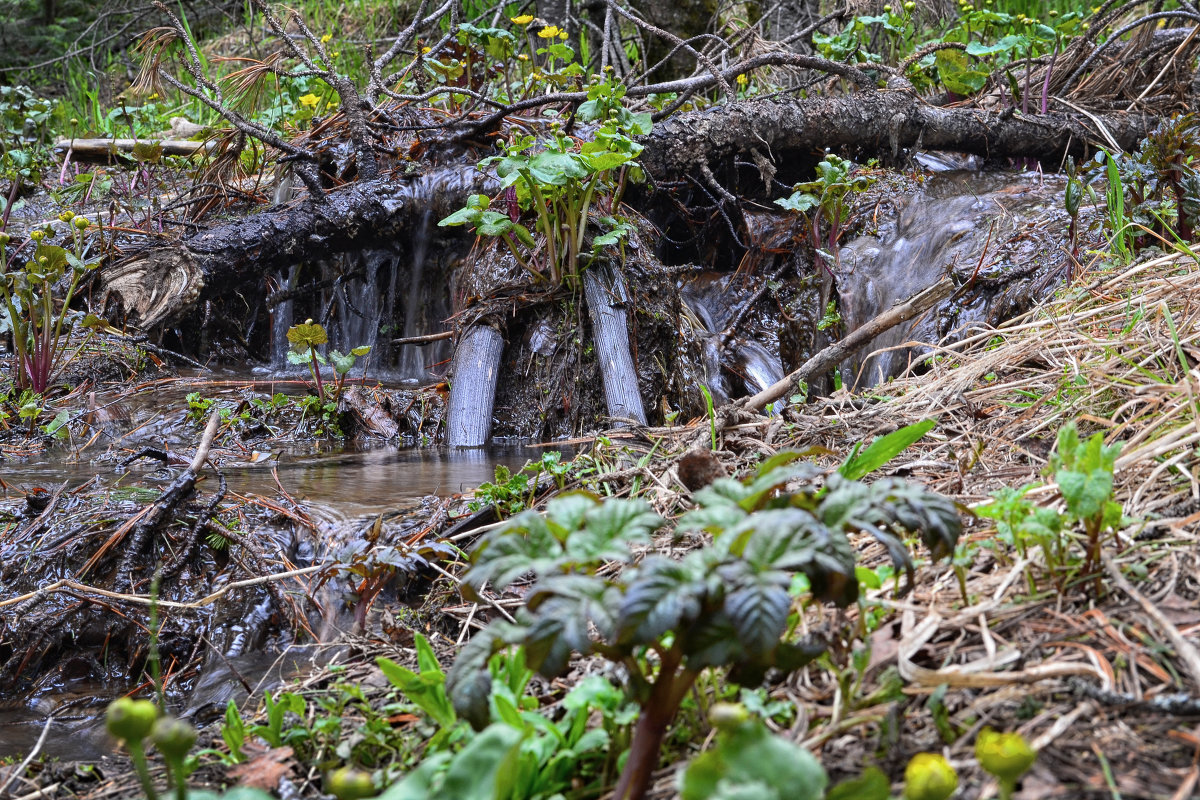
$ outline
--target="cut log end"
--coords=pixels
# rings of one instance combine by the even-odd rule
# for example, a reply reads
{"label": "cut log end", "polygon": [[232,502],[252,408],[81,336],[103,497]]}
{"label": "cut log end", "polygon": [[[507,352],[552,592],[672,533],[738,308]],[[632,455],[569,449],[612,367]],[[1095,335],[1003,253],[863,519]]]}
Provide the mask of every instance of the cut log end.
{"label": "cut log end", "polygon": [[202,272],[186,249],[175,247],[152,250],[143,255],[103,268],[101,272],[105,301],[115,294],[126,312],[132,315],[131,322],[144,329],[169,320],[199,298],[205,284]]}

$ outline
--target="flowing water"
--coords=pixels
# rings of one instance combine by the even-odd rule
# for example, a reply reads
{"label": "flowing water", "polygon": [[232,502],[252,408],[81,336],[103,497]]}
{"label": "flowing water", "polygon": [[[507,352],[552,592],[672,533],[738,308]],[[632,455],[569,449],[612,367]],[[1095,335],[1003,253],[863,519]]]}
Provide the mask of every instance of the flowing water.
{"label": "flowing water", "polygon": [[[930,286],[951,272],[964,281],[974,276],[1000,280],[1043,258],[1052,262],[1065,239],[1066,217],[1061,208],[1064,182],[1056,176],[960,172],[945,172],[929,178],[919,192],[904,200],[895,219],[884,220],[875,234],[858,237],[841,248],[835,272],[840,313],[847,332],[853,331],[893,305]],[[941,329],[937,310],[876,336],[860,357],[843,365],[843,384],[862,390],[901,373],[915,356],[928,352],[928,347],[905,347],[908,342],[937,343],[947,331]],[[980,297],[970,307],[955,309],[954,326],[959,329],[986,316],[987,298]]]}
{"label": "flowing water", "polygon": [[[364,366],[371,377],[411,386],[422,385],[441,379],[441,366],[451,354],[449,341],[437,341],[424,345],[392,345],[392,339],[443,332],[449,312],[449,299],[444,274],[449,266],[431,254],[432,212],[422,215],[409,245],[379,246],[341,254],[311,265],[295,265],[274,275],[278,297],[271,311],[270,366],[261,373],[278,376],[301,376],[306,368],[288,364],[287,328],[311,318],[327,328],[330,348],[344,353],[360,346],[372,347]],[[357,364],[352,373],[357,376],[361,367]]]}

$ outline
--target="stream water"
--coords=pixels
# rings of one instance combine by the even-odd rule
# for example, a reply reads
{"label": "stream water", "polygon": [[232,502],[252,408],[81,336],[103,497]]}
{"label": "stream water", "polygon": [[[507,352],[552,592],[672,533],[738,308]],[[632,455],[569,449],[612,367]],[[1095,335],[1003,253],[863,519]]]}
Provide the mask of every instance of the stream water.
{"label": "stream water", "polygon": [[[385,528],[393,530],[419,522],[442,498],[468,490],[493,478],[497,464],[516,471],[528,461],[540,459],[547,448],[494,445],[476,449],[402,448],[386,444],[290,441],[266,444],[239,454],[224,447],[222,472],[232,493],[280,504],[281,488],[311,520],[312,530],[307,545],[285,531],[256,531],[255,536],[283,536],[297,564],[314,559],[314,549],[353,548],[376,519],[386,519]],[[144,458],[123,467],[115,456],[149,446],[189,454],[200,429],[185,419],[186,395],[193,390],[218,400],[242,397],[250,385],[264,397],[282,389],[297,390],[287,382],[254,380],[241,373],[153,384],[115,399],[96,397],[108,421],[96,424],[96,440],[14,461],[0,461],[0,507],[20,512],[25,492],[34,487],[74,489],[93,480],[87,491],[99,495],[122,487],[161,490],[182,467]],[[49,757],[92,759],[110,748],[99,717],[107,701],[131,687],[96,682],[92,655],[63,658],[51,675],[41,677],[35,689],[15,698],[0,686],[0,760],[30,751],[51,715],[55,718],[42,752]],[[242,680],[282,683],[293,670],[322,653],[321,645],[292,646],[281,652],[254,645],[273,612],[268,599],[263,619],[256,619],[257,607],[248,607],[245,617],[227,619],[209,635],[221,655],[210,658],[189,691],[189,712],[219,708],[240,689]],[[208,476],[199,488],[212,492],[216,483]]]}

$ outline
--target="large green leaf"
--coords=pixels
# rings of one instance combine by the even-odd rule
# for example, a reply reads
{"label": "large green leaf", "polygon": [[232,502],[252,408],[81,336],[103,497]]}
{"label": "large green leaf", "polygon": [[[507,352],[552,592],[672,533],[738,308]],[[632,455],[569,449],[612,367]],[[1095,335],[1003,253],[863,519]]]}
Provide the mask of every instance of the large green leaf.
{"label": "large green leaf", "polygon": [[630,545],[650,543],[650,533],[662,525],[662,520],[645,501],[618,498],[609,500],[588,510],[585,515],[583,529],[569,538],[564,545],[567,558],[580,563],[603,561],[627,561],[631,559]]}
{"label": "large green leaf", "polygon": [[556,570],[562,553],[562,544],[553,534],[541,514],[531,510],[521,513],[485,537],[472,554],[473,564],[464,577],[464,585],[477,593],[489,580],[497,589],[502,589],[526,574],[540,575]]}
{"label": "large green leaf", "polygon": [[962,51],[950,49],[943,49],[936,53],[935,59],[938,69],[939,78],[946,89],[958,95],[967,96],[973,94],[983,88],[989,75],[987,71],[972,69],[969,64],[968,58]]}
{"label": "large green leaf", "polygon": [[761,659],[774,649],[785,631],[791,604],[791,598],[788,592],[788,576],[781,572],[749,574],[728,592],[725,599],[725,609],[739,639],[753,659]]}
{"label": "large green leaf", "polygon": [[775,798],[779,800],[821,800],[828,780],[822,766],[809,751],[782,737],[771,734],[758,719],[750,719],[731,731],[721,731],[715,746],[693,760],[680,776],[679,787],[681,800],[710,800],[715,797]]}

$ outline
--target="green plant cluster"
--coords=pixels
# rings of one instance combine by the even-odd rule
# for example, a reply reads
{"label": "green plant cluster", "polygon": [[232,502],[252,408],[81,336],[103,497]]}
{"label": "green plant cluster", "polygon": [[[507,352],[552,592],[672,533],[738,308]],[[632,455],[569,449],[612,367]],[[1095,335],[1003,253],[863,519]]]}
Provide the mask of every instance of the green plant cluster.
{"label": "green plant cluster", "polygon": [[483,482],[474,492],[474,496],[468,505],[473,512],[489,506],[493,507],[500,518],[505,518],[531,507],[535,502],[541,476],[546,475],[552,479],[556,488],[562,489],[578,469],[573,462],[563,462],[561,452],[551,451],[543,454],[539,460],[526,463],[521,469],[514,473],[503,465],[496,465],[494,472],[494,482]]}
{"label": "green plant cluster", "polygon": [[[1187,249],[1194,240],[1200,220],[1200,117],[1194,114],[1184,114],[1161,122],[1133,153],[1110,153],[1102,150],[1084,168],[1076,193],[1081,194],[1084,184],[1095,197],[1094,185],[1103,182],[1105,189],[1105,203],[1114,254],[1120,263],[1129,263],[1138,251],[1152,245],[1165,249],[1177,246]],[[1068,211],[1073,197],[1068,194]]]}
{"label": "green plant cluster", "polygon": [[975,2],[961,1],[957,15],[931,21],[920,14],[914,2],[884,6],[882,13],[855,16],[842,31],[833,34],[813,33],[813,42],[820,54],[832,60],[870,64],[875,63],[898,64],[910,54],[925,50],[926,54],[910,63],[906,75],[920,90],[936,85],[955,95],[970,96],[985,88],[990,77],[999,71],[1005,76],[1011,106],[1028,112],[1030,99],[1036,95],[1044,113],[1046,100],[1045,86],[1029,86],[1033,59],[1060,54],[1067,41],[1085,32],[1082,10],[1031,7],[1028,14],[1021,11],[1007,12],[996,9],[991,1]]}
{"label": "green plant cluster", "polygon": [[[1041,559],[1059,591],[1076,575],[1090,576],[1099,567],[1101,547],[1106,536],[1112,536],[1131,521],[1124,516],[1122,506],[1114,500],[1114,466],[1121,447],[1120,443],[1105,445],[1101,432],[1082,440],[1072,422],[1059,430],[1055,449],[1046,468],[1046,475],[1055,481],[1063,500],[1062,510],[1037,504],[1026,496],[1037,485],[1028,484],[1019,488],[1006,487],[994,493],[992,501],[975,509],[977,516],[995,521],[999,540],[1023,557],[1030,555],[1033,548],[1040,548]],[[1076,534],[1081,528],[1085,537],[1084,556],[1081,560],[1075,545]],[[1036,592],[1038,587],[1031,569],[1027,574],[1030,591]]]}
{"label": "green plant cluster", "polygon": [[[464,577],[464,588],[477,593],[485,583],[500,590],[531,574],[535,579],[515,623],[497,622],[475,636],[462,651],[447,681],[457,711],[478,727],[487,723],[491,685],[486,665],[495,652],[519,645],[529,666],[549,678],[565,671],[573,654],[597,655],[624,667],[642,711],[617,795],[635,797],[656,765],[662,736],[703,669],[726,666],[734,682],[754,686],[771,667],[790,673],[823,653],[823,641],[794,635],[798,619],[790,589],[795,576],[804,575],[813,599],[845,605],[859,597],[855,553],[846,536],[851,532],[868,533],[884,543],[895,563],[911,575],[912,565],[901,535],[919,534],[935,558],[951,554],[961,529],[957,509],[949,500],[899,480],[882,479],[868,485],[834,474],[819,488],[813,483],[820,471],[787,452],[767,461],[747,482],[724,478],[695,494],[698,507],[679,520],[678,529],[708,532],[713,542],[676,560],[656,555],[638,556],[663,521],[643,501],[614,499],[604,502],[585,492],[571,492],[551,500],[544,515],[527,510],[487,536],[472,554],[472,565]],[[608,567],[615,562],[624,566],[616,575]]]}
{"label": "green plant cluster", "polygon": [[[0,233],[0,332],[12,336],[14,351],[10,364],[10,384],[18,397],[22,418],[28,408],[39,407],[66,367],[80,354],[97,330],[107,327],[99,318],[71,310],[70,303],[84,275],[97,266],[97,262],[88,262],[86,233],[91,224],[87,218],[64,212],[60,219],[68,225],[68,247],[51,244],[55,232],[49,228],[33,230],[25,244],[10,250],[13,240],[7,233]],[[55,297],[55,286],[65,279],[67,287],[62,299]],[[77,326],[87,332],[77,342],[73,336]],[[23,264],[17,257],[27,247],[30,251],[23,254]],[[39,414],[33,414],[30,421],[34,422]]]}
{"label": "green plant cluster", "polygon": [[[589,100],[581,105],[577,115],[583,120],[601,123],[590,140],[579,142],[555,128],[549,136],[519,135],[503,146],[504,155],[486,158],[478,164],[482,170],[494,164],[503,188],[504,212],[489,210],[494,201],[483,195],[471,195],[466,207],[439,221],[440,226],[472,225],[480,236],[499,236],[519,263],[536,278],[547,278],[552,285],[575,280],[583,267],[604,248],[620,245],[632,230],[632,225],[616,213],[627,181],[641,182],[645,176],[635,160],[643,148],[630,137],[651,132],[650,113],[632,113],[621,105],[626,88],[613,79],[595,82],[588,90]],[[592,208],[599,208],[602,233],[590,230]],[[533,231],[520,223],[522,212],[533,212]]]}
{"label": "green plant cluster", "polygon": [[[851,213],[854,197],[867,191],[877,179],[869,172],[859,168],[851,162],[828,152],[815,168],[816,180],[795,185],[790,196],[775,200],[775,204],[787,210],[794,211],[806,216],[809,224],[809,241],[821,259],[839,263],[840,240],[851,224]],[[822,261],[823,266],[829,271],[830,264]],[[819,327],[832,325],[823,320]]]}

